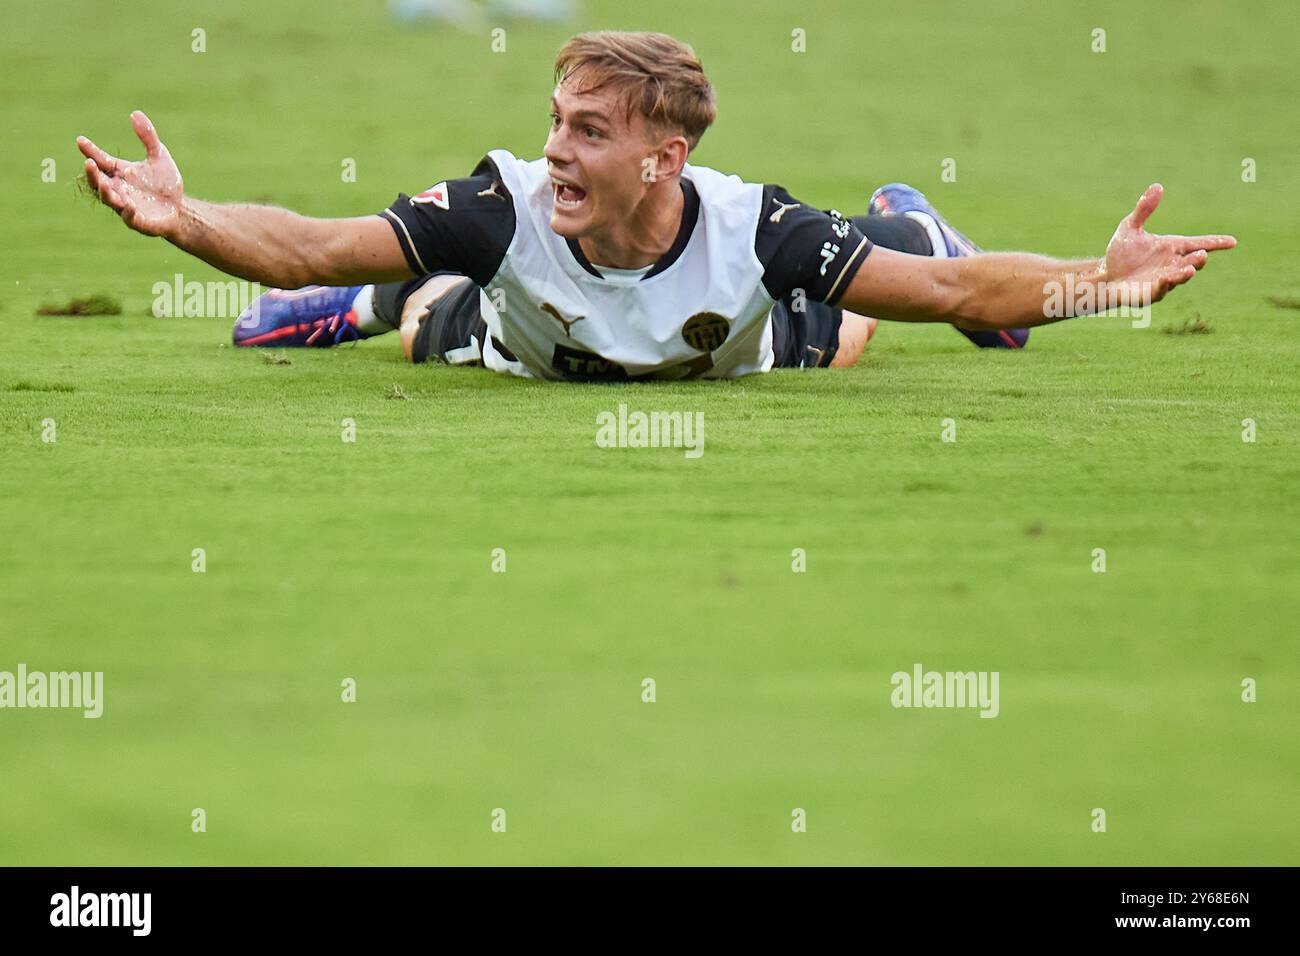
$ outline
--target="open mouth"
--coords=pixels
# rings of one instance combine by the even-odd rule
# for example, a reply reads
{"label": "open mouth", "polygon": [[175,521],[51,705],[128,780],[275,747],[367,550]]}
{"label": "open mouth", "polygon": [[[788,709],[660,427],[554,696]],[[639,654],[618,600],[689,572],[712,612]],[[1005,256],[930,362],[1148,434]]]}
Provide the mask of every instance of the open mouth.
{"label": "open mouth", "polygon": [[552,177],[556,207],[567,209],[575,209],[581,206],[587,197],[585,190],[573,184]]}

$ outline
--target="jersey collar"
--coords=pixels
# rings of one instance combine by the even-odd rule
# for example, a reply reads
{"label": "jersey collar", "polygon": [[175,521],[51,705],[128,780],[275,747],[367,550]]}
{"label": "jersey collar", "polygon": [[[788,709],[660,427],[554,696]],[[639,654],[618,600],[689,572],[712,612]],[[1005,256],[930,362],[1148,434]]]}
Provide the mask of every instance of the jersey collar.
{"label": "jersey collar", "polygon": [[[684,202],[681,222],[677,234],[671,247],[639,281],[644,281],[665,271],[677,261],[690,239],[698,219],[700,202],[695,186],[689,179],[682,177],[679,181],[683,192]],[[566,238],[565,242],[577,263],[587,272],[597,278],[605,278],[590,262],[576,239]]]}

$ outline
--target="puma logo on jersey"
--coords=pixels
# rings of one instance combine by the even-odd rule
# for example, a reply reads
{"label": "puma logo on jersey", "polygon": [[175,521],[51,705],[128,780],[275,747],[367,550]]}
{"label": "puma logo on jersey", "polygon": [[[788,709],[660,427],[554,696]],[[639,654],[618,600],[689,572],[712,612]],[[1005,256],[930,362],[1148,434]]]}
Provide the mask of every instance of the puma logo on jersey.
{"label": "puma logo on jersey", "polygon": [[769,218],[769,222],[774,223],[779,223],[785,212],[791,209],[796,208],[801,204],[798,203],[784,204],[778,199],[774,197],[772,201],[780,207]]}
{"label": "puma logo on jersey", "polygon": [[586,316],[579,316],[567,321],[551,303],[544,303],[541,307],[542,310],[547,312],[558,321],[561,323],[564,328],[566,337],[571,337],[571,327],[579,321],[583,320]]}
{"label": "puma logo on jersey", "polygon": [[840,250],[839,246],[828,241],[823,244],[819,254],[823,258],[823,263],[819,271],[820,276],[825,276],[827,269]]}
{"label": "puma logo on jersey", "polygon": [[502,201],[506,201],[506,197],[496,192],[498,185],[500,185],[499,181],[494,180],[489,188],[478,192],[475,196],[482,197],[494,197]]}

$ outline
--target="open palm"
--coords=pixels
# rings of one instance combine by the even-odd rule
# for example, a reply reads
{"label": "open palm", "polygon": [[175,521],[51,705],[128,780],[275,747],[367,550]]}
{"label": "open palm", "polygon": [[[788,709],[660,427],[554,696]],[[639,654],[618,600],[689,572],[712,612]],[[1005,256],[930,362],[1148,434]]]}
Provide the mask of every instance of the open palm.
{"label": "open palm", "polygon": [[1133,305],[1145,305],[1163,298],[1171,288],[1188,281],[1206,264],[1210,251],[1233,248],[1236,244],[1235,237],[1224,235],[1181,236],[1147,233],[1143,227],[1160,202],[1163,195],[1163,186],[1153,183],[1142,195],[1132,213],[1119,224],[1107,247],[1105,259],[1105,272],[1107,281],[1120,284],[1133,293],[1120,296]]}
{"label": "open palm", "polygon": [[166,236],[179,222],[184,191],[181,175],[167,148],[162,144],[150,120],[140,110],[130,114],[133,128],[146,149],[146,159],[136,162],[129,162],[109,155],[84,136],[77,137],[78,148],[87,157],[85,168],[87,180],[102,202],[114,210],[130,228],[150,236]]}

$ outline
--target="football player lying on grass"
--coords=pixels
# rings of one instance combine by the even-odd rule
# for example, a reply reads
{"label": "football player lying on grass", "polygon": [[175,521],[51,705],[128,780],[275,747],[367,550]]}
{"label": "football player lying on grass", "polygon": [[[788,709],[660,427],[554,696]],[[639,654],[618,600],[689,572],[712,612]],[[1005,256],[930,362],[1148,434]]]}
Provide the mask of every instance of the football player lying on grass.
{"label": "football player lying on grass", "polygon": [[274,287],[236,322],[234,344],[254,346],[328,346],[397,329],[408,359],[482,364],[496,371],[553,379],[732,377],[783,367],[853,366],[880,320],[950,323],[980,347],[1022,348],[1032,326],[1115,307],[1145,307],[1192,278],[1214,251],[1234,247],[1234,237],[1155,235],[1143,229],[1163,196],[1159,184],[1147,188],[1099,258],[1067,261],[1020,253],[984,253],[949,225],[916,189],[896,183],[875,190],[863,215],[848,217],[802,205],[779,186],[753,184],[686,161],[715,116],[714,92],[691,48],[663,34],[603,32],[575,36],[559,51],[545,157],[530,162],[493,149],[467,178],[441,182],[370,217],[319,219],[268,206],[209,203],[186,196],[178,168],[147,117],[136,111],[130,119],[147,152],[144,160],[128,163],[79,136],[88,182],[131,229],[166,240],[231,275]]}

